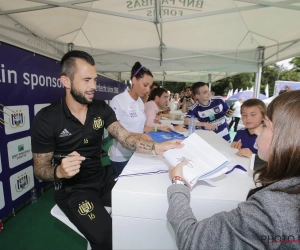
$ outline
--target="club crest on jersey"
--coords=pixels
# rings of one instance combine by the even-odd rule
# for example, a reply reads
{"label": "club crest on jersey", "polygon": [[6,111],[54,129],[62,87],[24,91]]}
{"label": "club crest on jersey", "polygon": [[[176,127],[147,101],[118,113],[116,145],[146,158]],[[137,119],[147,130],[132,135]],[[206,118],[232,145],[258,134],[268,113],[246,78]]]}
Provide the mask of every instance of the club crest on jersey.
{"label": "club crest on jersey", "polygon": [[94,208],[94,207],[93,203],[86,200],[85,201],[80,204],[79,203],[79,207],[78,211],[80,215],[86,215],[91,212]]}
{"label": "club crest on jersey", "polygon": [[93,124],[93,128],[96,130],[97,130],[103,127],[104,126],[104,122],[99,116],[98,118],[94,118]]}
{"label": "club crest on jersey", "polygon": [[213,108],[215,113],[219,113],[220,112],[220,108],[218,106]]}

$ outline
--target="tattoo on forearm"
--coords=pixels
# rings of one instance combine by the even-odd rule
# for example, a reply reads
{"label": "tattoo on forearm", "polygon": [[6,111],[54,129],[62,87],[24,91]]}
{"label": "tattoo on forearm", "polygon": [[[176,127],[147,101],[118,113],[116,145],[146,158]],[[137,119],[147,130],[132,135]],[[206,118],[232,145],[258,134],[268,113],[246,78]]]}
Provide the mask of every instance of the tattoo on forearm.
{"label": "tattoo on forearm", "polygon": [[140,138],[138,135],[129,133],[126,129],[125,130],[119,122],[114,122],[114,123],[110,125],[107,129],[110,134],[121,143],[122,146],[130,150],[135,152],[148,154],[152,154],[152,147],[155,143],[151,141],[147,141]]}
{"label": "tattoo on forearm", "polygon": [[34,167],[34,172],[36,176],[39,180],[50,181],[54,181],[54,168],[51,164],[51,160],[53,156],[53,152],[49,153],[45,153],[41,154],[33,153]]}

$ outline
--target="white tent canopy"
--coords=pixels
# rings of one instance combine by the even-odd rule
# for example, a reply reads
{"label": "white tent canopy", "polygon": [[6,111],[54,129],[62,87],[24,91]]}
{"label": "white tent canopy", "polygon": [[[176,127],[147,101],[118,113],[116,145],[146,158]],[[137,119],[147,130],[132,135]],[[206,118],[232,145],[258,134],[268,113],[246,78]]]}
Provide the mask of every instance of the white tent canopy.
{"label": "white tent canopy", "polygon": [[[129,79],[131,68],[135,62],[139,61],[154,73],[155,80],[178,81],[208,81],[208,74],[211,74],[211,82],[242,72],[259,72],[259,66],[266,65],[295,56],[300,53],[300,31],[299,27],[300,13],[300,0],[267,0],[263,1],[253,0],[242,0],[238,1],[226,0],[203,1],[197,0],[105,0],[98,1],[86,0],[31,0],[27,1],[17,0],[0,0],[0,40],[60,60],[63,54],[68,51],[68,43],[74,43],[73,49],[85,50],[94,56],[99,73],[121,80]],[[264,56],[260,58],[260,52],[264,52]]]}

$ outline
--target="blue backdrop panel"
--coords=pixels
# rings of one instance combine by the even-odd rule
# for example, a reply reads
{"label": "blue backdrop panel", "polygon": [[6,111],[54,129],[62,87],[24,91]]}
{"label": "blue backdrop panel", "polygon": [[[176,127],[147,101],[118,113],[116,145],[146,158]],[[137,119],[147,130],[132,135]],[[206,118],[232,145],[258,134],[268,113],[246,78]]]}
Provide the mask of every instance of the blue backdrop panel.
{"label": "blue backdrop panel", "polygon": [[[1,42],[0,47],[0,219],[6,216],[30,198],[30,190],[34,185],[37,190],[48,183],[38,181],[33,174],[33,165],[30,140],[30,126],[35,114],[42,108],[59,99],[64,96],[65,91],[59,79],[59,63],[57,61]],[[115,95],[124,91],[126,88],[125,84],[100,76],[97,82],[97,91],[95,95],[96,99],[109,100]]]}

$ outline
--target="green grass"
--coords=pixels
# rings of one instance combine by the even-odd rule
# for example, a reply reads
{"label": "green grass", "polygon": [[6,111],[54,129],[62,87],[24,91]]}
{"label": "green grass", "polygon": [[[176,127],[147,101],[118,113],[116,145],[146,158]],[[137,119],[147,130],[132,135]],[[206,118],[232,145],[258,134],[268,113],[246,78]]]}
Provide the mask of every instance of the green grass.
{"label": "green grass", "polygon": [[3,250],[86,250],[87,246],[87,241],[60,221],[53,217],[50,213],[51,208],[55,205],[53,197],[53,189],[51,188],[38,197],[38,202],[34,204],[30,204],[17,213],[15,217],[13,217],[4,223],[4,229],[0,234],[0,249]]}

